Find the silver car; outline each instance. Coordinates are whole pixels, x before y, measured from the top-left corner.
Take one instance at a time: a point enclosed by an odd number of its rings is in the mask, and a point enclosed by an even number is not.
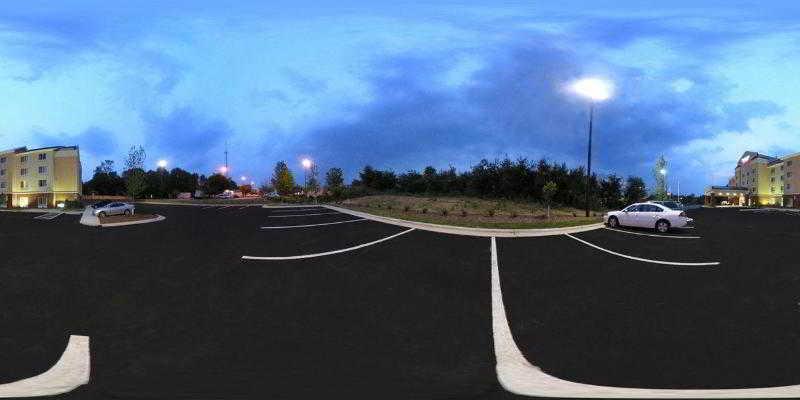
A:
[[[134,214],[135,210],[134,205],[128,203],[118,202],[112,202],[104,201],[92,205],[94,215],[99,217],[103,217],[113,215],[130,215]]]

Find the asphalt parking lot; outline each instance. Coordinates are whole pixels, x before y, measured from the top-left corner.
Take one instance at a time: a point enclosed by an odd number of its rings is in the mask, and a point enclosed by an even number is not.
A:
[[[204,207],[140,205],[139,211],[167,216],[159,223],[113,228],[79,226],[76,215],[36,220],[36,214],[0,213],[0,243],[6,262],[0,273],[3,331],[0,335],[0,384],[41,373],[58,359],[70,334],[91,336],[91,383],[61,398],[281,399],[318,398],[410,399],[517,398],[501,388],[495,371],[490,238],[442,234],[381,223],[317,207],[266,209],[258,207]],[[702,209],[690,212],[698,227],[663,237],[648,231],[617,232],[604,229],[558,236],[496,239],[496,256],[508,324],[520,350],[528,361],[560,379],[589,384],[645,388],[738,388],[800,384],[800,324],[800,275],[791,256],[800,236],[795,219],[781,214]]]

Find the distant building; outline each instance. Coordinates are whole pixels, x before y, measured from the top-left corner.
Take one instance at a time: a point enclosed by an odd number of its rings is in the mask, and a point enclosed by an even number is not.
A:
[[[705,204],[713,206],[725,204],[743,206],[767,205],[800,208],[800,152],[778,158],[750,151],[746,151],[739,159],[733,175],[727,186],[711,186],[705,190]]]
[[[29,150],[25,147],[0,152],[0,207],[37,207],[42,208],[55,207],[58,203],[68,200],[78,199],[82,193],[81,165],[79,148],[75,146],[56,146]]]

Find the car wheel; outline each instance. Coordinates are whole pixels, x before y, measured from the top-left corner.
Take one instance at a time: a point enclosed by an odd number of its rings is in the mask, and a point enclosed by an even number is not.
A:
[[[124,213],[126,216],[130,216],[131,215],[131,211],[129,210],[125,210]]]
[[[668,232],[670,228],[670,224],[668,221],[664,220],[659,220],[656,224],[655,228],[657,232],[662,233],[666,233]]]
[[[104,212],[100,212],[99,214],[98,212],[98,217],[102,218],[106,217],[106,213]]]
[[[617,228],[619,227],[619,223],[617,218],[613,216],[609,218],[608,223],[609,227],[612,228]]]

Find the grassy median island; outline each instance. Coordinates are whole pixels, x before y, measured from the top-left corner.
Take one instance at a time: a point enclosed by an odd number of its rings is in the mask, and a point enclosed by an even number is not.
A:
[[[601,212],[593,212],[592,217],[585,217],[585,211],[569,207],[559,207],[553,206],[548,220],[546,207],[540,203],[505,200],[492,200],[467,197],[426,197],[395,195],[376,195],[345,200],[337,205],[350,209],[388,217],[421,222],[448,225],[483,228],[498,228],[515,229],[568,227],[602,222]]]
[[[102,217],[98,217],[101,224],[121,223],[151,220],[155,219],[159,216],[152,214],[133,214],[131,215],[115,215]]]

